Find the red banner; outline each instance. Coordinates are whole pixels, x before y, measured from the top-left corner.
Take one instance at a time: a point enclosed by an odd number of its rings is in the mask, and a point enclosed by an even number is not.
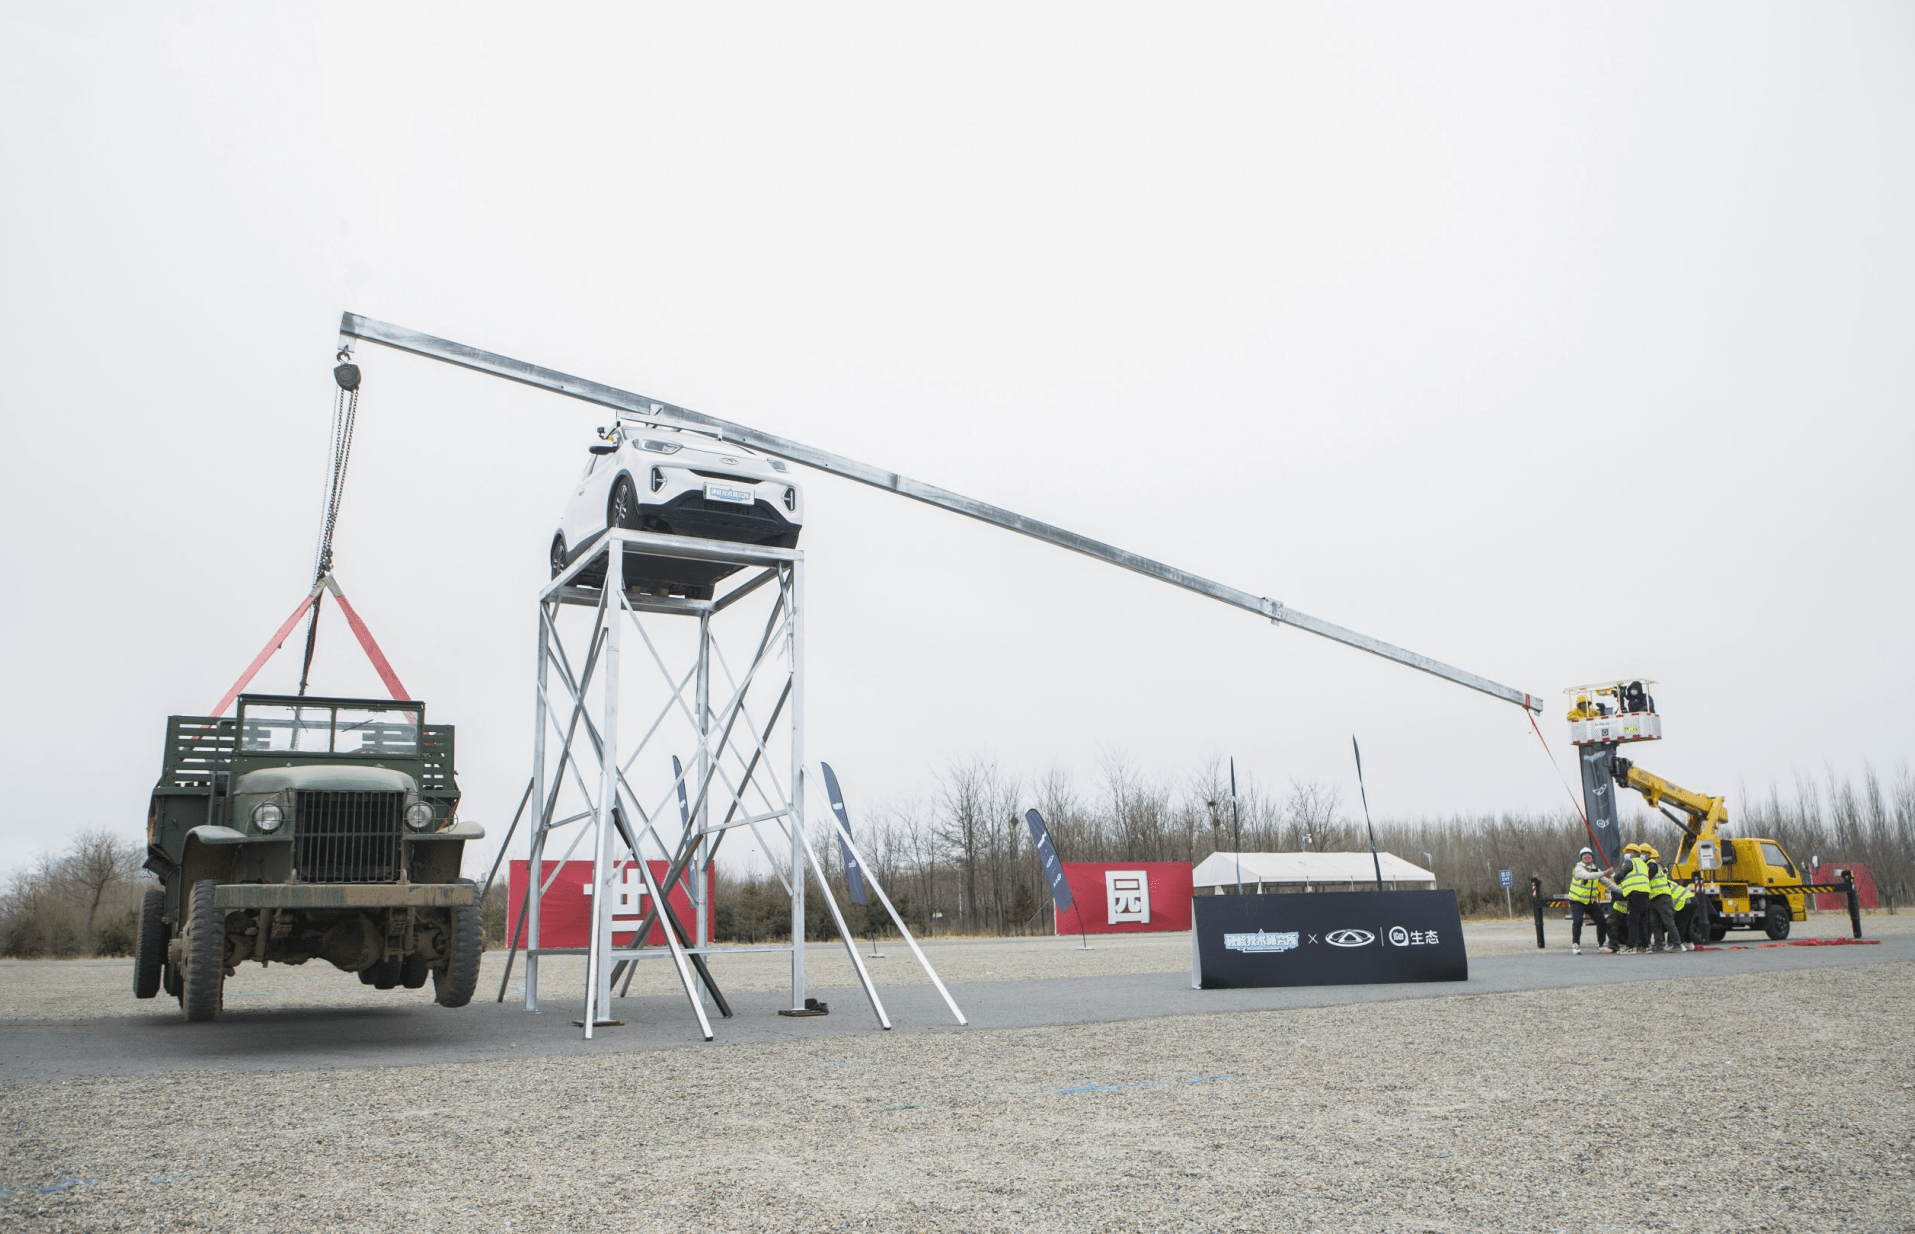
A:
[[[1813,882],[1841,884],[1843,870],[1852,871],[1857,891],[1858,906],[1866,911],[1878,908],[1878,893],[1872,874],[1864,863],[1825,862],[1812,871]],[[1847,898],[1845,892],[1831,893],[1814,893],[1812,907],[1818,911],[1847,912]]]
[[[575,859],[562,864],[550,860],[543,862],[546,888],[541,904],[540,948],[586,947],[589,939],[593,862]],[[650,907],[650,897],[636,867],[626,863],[613,875],[613,944],[627,947],[643,913]],[[510,863],[508,887],[508,922],[517,922],[526,895],[528,862],[516,859]],[[687,931],[693,930],[693,908],[690,901],[691,874],[688,870],[667,893],[670,905]],[[653,859],[647,863],[653,880],[662,882],[668,871],[668,862]],[[648,945],[665,945],[663,925],[655,922],[646,939]],[[715,890],[715,869],[709,872],[707,904]]]
[[[1079,863],[1061,862],[1074,901],[1072,909],[1054,914],[1057,934],[1183,931],[1191,929],[1192,864],[1176,862]]]

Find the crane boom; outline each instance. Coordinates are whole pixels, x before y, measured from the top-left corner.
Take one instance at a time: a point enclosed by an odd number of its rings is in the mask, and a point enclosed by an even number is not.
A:
[[[1538,697],[1258,596],[1032,518],[827,451],[669,403],[349,312],[341,315],[341,337],[362,340],[557,393],[656,423],[715,434],[763,453],[890,492],[1087,556],[1259,615],[1276,624],[1287,624],[1540,713],[1542,706]]]
[[[1638,767],[1630,760],[1618,757],[1614,760],[1613,775],[1617,782],[1640,793],[1653,808],[1661,809],[1665,801],[1675,806],[1689,816],[1695,825],[1693,839],[1716,842],[1720,827],[1729,821],[1724,797],[1712,797],[1685,789]]]

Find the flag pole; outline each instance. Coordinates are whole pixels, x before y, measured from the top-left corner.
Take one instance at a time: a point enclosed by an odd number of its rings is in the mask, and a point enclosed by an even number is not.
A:
[[[1374,831],[1367,804],[1367,794],[1364,784],[1361,765],[1360,748],[1353,733],[1352,742],[1358,779],[1375,871],[1378,892],[1383,891],[1383,881],[1381,877],[1380,864]]]
[[[1233,846],[1235,850],[1237,888],[1240,896],[1244,894],[1241,866],[1241,842],[1237,784],[1234,767],[1234,755],[1229,762],[1232,810],[1233,818]]]

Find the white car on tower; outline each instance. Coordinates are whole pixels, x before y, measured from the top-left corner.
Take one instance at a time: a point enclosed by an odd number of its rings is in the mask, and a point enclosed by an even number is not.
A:
[[[550,568],[554,578],[581,557],[595,555],[599,560],[581,570],[580,582],[599,586],[604,577],[604,555],[598,544],[609,526],[780,548],[795,548],[802,525],[802,494],[785,461],[760,455],[735,444],[690,432],[622,422],[600,430],[589,461],[565,507],[550,548]],[[716,583],[742,567],[663,557],[627,549],[623,567],[627,588],[697,599],[712,599]]]

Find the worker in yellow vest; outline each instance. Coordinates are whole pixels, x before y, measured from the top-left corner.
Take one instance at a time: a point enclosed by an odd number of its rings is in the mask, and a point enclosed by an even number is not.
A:
[[[1612,866],[1604,872],[1601,881],[1609,897],[1608,912],[1609,942],[1601,949],[1603,954],[1627,954],[1628,922],[1628,900],[1615,879],[1616,869]],[[1625,865],[1633,855],[1636,845],[1627,845],[1620,851]]]
[[[1641,851],[1646,845],[1634,844],[1623,848],[1623,865],[1611,870],[1604,881],[1612,890],[1617,912],[1624,915],[1627,934],[1614,954],[1646,954],[1648,921],[1650,915],[1648,863]]]
[[[1580,954],[1580,940],[1586,913],[1595,925],[1597,946],[1607,952],[1608,929],[1605,923],[1602,905],[1605,895],[1600,872],[1595,864],[1593,850],[1586,847],[1580,850],[1578,862],[1572,867],[1567,897],[1570,902],[1572,929],[1572,954]]]
[[[1698,905],[1697,876],[1688,883],[1673,882],[1671,902],[1674,912],[1679,947],[1686,951],[1694,951],[1694,917]]]
[[[1681,950],[1681,941],[1677,934],[1673,905],[1673,883],[1659,861],[1660,853],[1651,846],[1645,844],[1639,854],[1647,860],[1649,881],[1650,931],[1655,937],[1651,950],[1673,952]]]

